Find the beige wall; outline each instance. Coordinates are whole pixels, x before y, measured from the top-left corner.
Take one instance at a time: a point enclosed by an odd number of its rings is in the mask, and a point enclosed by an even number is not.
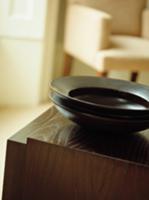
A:
[[[6,27],[0,30],[0,106],[6,106],[4,105],[12,106],[33,105],[37,104],[41,101],[46,101],[48,98],[49,82],[51,81],[53,73],[53,60],[56,41],[57,18],[58,14],[59,6],[59,0],[28,0],[30,1],[22,0],[15,1],[11,0],[7,0],[0,2],[0,8],[4,7],[7,8],[4,12],[5,14],[4,16],[0,14],[0,21],[6,21]],[[11,10],[11,13],[6,11]],[[22,25],[24,28],[22,31]],[[8,10],[8,5],[10,7]],[[24,9],[24,5],[26,6]],[[5,16],[6,14],[9,16]]]
[[[39,102],[39,101],[40,85],[39,87],[41,76],[41,68],[43,45],[43,43],[39,41],[24,40],[14,39],[2,39],[1,37],[0,42],[0,104],[3,105],[10,105],[35,104]]]
[[[10,105],[8,106],[17,105],[28,105],[37,104],[40,99],[40,90],[42,66],[44,40],[45,34],[45,28],[47,5],[48,0],[28,0],[30,1],[22,0],[6,0],[4,1],[0,1],[0,8],[3,12],[0,12],[0,22],[1,26],[0,31],[0,106]]]

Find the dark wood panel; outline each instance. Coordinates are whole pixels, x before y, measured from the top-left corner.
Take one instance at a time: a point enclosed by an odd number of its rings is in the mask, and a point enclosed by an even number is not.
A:
[[[20,143],[22,143],[26,144],[26,142],[27,138],[35,135],[36,137],[36,133],[41,132],[45,125],[46,127],[48,123],[49,124],[51,118],[55,116],[56,116],[57,112],[55,108],[52,107],[37,118],[31,122],[26,126],[16,133],[8,140],[13,141]]]
[[[148,168],[119,160],[114,160],[107,157],[102,157],[97,155],[93,155],[87,152],[83,152],[79,150],[69,149],[66,147],[61,147],[56,145],[52,145],[42,142],[33,140],[29,140],[27,146],[27,159],[25,183],[23,198],[23,200],[30,200],[34,199],[38,200],[42,199],[46,200],[51,199],[58,200],[62,199],[75,200],[90,200],[92,199],[97,200],[101,199],[120,200],[145,200],[149,199],[149,192],[148,188],[149,182],[149,172]]]
[[[65,199],[77,200],[88,199],[104,199],[117,200],[121,199],[142,200],[149,200],[149,192],[148,188],[149,182],[149,130],[142,132],[127,134],[118,134],[112,133],[108,134],[103,132],[95,132],[83,129],[74,123],[66,119],[53,107],[50,109],[9,139],[8,143],[5,170],[4,187],[3,200],[22,200],[22,186],[23,188],[23,200],[44,199],[50,199],[54,200]]]
[[[81,149],[90,152],[94,152],[99,154],[103,154],[109,156],[135,162],[144,164],[149,165],[149,129],[143,132],[139,132],[128,134],[114,133],[96,132],[83,129],[74,123],[66,119],[53,107],[53,108],[46,113],[42,116],[42,120],[40,119],[35,123],[38,124],[37,128],[28,127],[32,133],[29,137],[50,143],[70,147],[70,148]]]
[[[21,200],[22,198],[22,190],[24,178],[25,160],[25,145],[15,142],[9,141],[8,140],[7,147],[6,159],[5,168],[4,182],[3,189],[3,200]]]
[[[118,133],[120,134],[110,133],[112,134],[101,132],[95,132],[83,129],[74,123],[66,119],[53,107],[32,122],[27,126],[21,130],[10,139],[11,141],[15,141],[26,144],[26,138],[32,138],[47,142],[53,144],[61,145],[71,147],[69,148],[81,149],[86,151],[93,152],[100,154],[104,154],[108,156],[119,158],[126,160],[144,164],[149,165],[149,129],[145,131],[128,134],[124,134]]]

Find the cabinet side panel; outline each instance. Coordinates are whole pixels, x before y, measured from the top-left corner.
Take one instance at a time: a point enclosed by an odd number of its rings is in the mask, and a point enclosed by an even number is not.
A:
[[[3,195],[2,200],[21,200],[22,198],[22,189],[24,177],[25,158],[25,144],[18,143],[10,141],[8,141],[7,146],[6,158],[5,167],[4,181],[3,188]]]

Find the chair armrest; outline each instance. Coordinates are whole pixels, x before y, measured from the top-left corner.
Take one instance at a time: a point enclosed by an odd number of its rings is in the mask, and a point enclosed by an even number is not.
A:
[[[107,48],[109,44],[109,38],[111,27],[111,16],[108,14],[95,9],[90,8],[85,6],[73,4],[74,5],[69,5],[67,9],[65,28],[64,41],[64,48],[66,52],[75,57],[81,60],[82,60],[88,64],[91,64],[97,51]]]
[[[143,12],[142,17],[142,37],[145,38],[149,39],[149,9],[146,8]]]

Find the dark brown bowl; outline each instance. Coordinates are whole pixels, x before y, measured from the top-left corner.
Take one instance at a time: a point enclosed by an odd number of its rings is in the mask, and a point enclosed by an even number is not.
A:
[[[49,95],[50,99],[56,104],[60,106],[68,107],[68,108],[79,111],[80,112],[84,112],[89,114],[96,115],[102,117],[116,118],[123,119],[127,119],[132,120],[136,119],[141,120],[149,120],[149,114],[143,115],[124,115],[123,110],[120,115],[113,112],[109,112],[107,109],[103,111],[102,109],[100,110],[94,110],[89,107],[79,106],[74,102],[72,102],[72,100],[54,91],[51,91]]]
[[[106,78],[80,76],[78,77],[65,77],[57,79],[52,82],[51,87],[52,91],[57,93],[71,104],[77,108],[82,108],[86,113],[88,110],[92,111],[92,114],[103,113],[106,115],[108,114],[112,116],[129,117],[140,117],[149,116],[149,87],[139,84],[134,83],[127,81],[118,80]]]
[[[80,112],[76,110],[68,108],[69,107],[60,106],[55,104],[57,108],[60,112],[64,116],[69,119],[75,122],[81,126],[86,129],[96,130],[100,131],[107,133],[120,133],[118,134],[125,133],[129,133],[141,131],[146,129],[149,128],[149,120],[134,120],[122,119],[105,117],[93,115],[86,113]]]

